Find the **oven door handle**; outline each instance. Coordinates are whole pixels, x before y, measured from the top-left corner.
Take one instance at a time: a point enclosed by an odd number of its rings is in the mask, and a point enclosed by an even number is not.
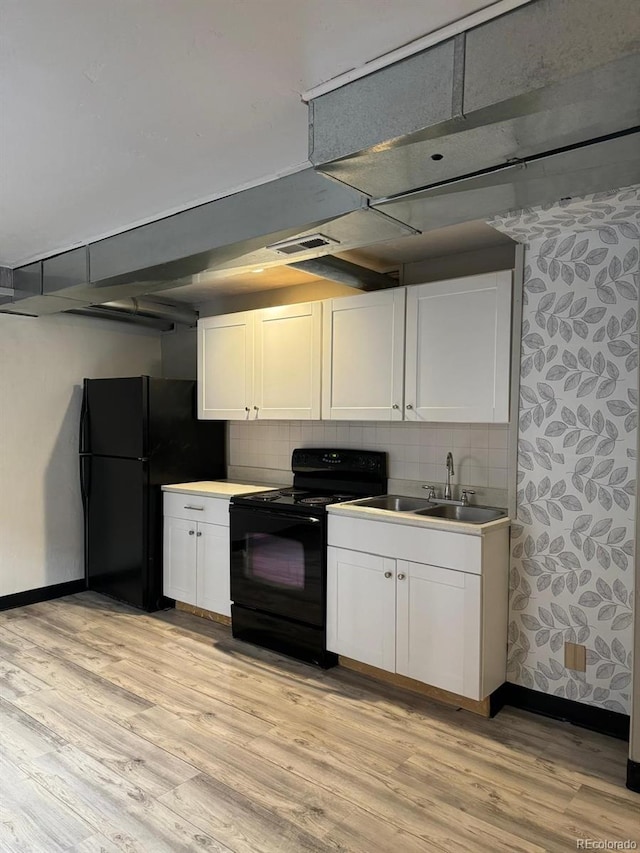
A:
[[[231,512],[238,511],[255,513],[257,515],[268,516],[274,518],[299,521],[299,522],[312,523],[320,523],[321,519],[317,517],[300,515],[275,511],[270,511],[261,509],[257,509],[245,507],[231,506]]]

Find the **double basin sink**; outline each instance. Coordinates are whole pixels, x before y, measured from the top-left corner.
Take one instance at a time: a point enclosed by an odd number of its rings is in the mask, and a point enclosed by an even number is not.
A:
[[[444,504],[425,499],[393,495],[384,495],[357,501],[357,505],[395,512],[410,512],[416,515],[432,518],[471,524],[481,524],[506,517],[507,513],[501,509],[490,507],[473,506],[458,504]]]

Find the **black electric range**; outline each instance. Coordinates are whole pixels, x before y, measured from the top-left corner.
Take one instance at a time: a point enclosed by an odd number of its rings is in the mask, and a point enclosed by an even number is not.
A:
[[[366,496],[387,493],[387,456],[384,452],[318,448],[294,449],[292,456],[293,485],[289,487],[232,497],[230,509],[232,627],[233,636],[327,667],[335,665],[337,657],[326,650],[326,587],[327,505]]]

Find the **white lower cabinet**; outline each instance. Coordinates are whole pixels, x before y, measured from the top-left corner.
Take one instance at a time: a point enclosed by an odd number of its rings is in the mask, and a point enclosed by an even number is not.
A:
[[[508,526],[480,536],[344,517],[330,513],[327,590],[327,649],[342,656],[476,700],[484,699],[506,680],[506,663],[508,579]],[[371,553],[364,548],[375,548],[386,553]],[[431,559],[440,566],[415,560]]]
[[[474,692],[479,684],[480,612],[480,576],[438,567],[397,560],[397,578],[396,673],[463,695]]]
[[[217,517],[223,513],[217,505],[225,505],[228,518],[228,500],[197,498],[198,506],[184,506],[186,518],[164,515],[163,590],[164,596],[226,616],[231,614],[230,589],[230,545],[228,525],[196,521],[194,517],[196,513],[202,513],[204,517]],[[165,497],[165,509],[181,511],[181,505],[187,502],[184,495],[169,492]]]
[[[328,602],[327,643],[329,649],[356,660],[394,672],[396,636],[395,561],[384,557],[336,548],[329,548],[327,587]]]
[[[196,570],[197,554],[195,531],[197,524],[184,519],[164,517],[163,592],[165,596],[193,605],[196,605],[197,585],[197,574]]]
[[[220,525],[206,524],[199,523],[197,532],[196,585],[196,602],[198,606],[216,613],[230,616],[230,553],[229,528]]]

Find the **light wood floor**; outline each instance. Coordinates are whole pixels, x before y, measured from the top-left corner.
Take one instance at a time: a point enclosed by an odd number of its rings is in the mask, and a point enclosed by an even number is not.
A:
[[[171,853],[188,850],[278,853],[336,850],[388,853],[487,851],[575,851],[577,838],[640,841],[640,797],[624,789],[626,743],[508,708],[490,721],[376,684],[357,674],[338,670],[323,672],[233,640],[228,629],[176,610],[146,616],[90,593],[0,613],[0,851]]]

